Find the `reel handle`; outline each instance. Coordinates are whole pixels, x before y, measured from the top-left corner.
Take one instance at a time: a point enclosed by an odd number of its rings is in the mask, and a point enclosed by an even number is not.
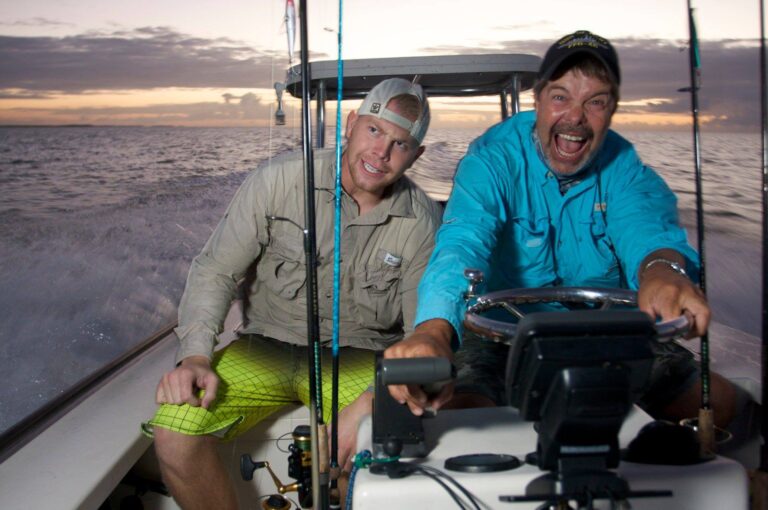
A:
[[[253,461],[252,457],[247,454],[242,454],[240,461],[240,472],[243,480],[250,481],[253,479],[253,472],[257,469],[268,467],[268,462],[264,461]]]

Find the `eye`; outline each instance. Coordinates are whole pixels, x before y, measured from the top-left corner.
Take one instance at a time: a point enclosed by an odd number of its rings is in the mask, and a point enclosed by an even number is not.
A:
[[[371,134],[378,134],[379,130],[375,125],[371,124],[367,127],[368,132]]]
[[[564,95],[560,94],[553,94],[551,98],[553,102],[562,102],[566,101],[566,97]]]
[[[395,144],[398,148],[400,150],[404,152],[406,152],[411,149],[410,148],[410,144],[408,142],[404,141],[396,141]]]
[[[588,111],[595,112],[601,112],[607,109],[609,104],[609,101],[607,97],[601,96],[588,100],[585,106]]]

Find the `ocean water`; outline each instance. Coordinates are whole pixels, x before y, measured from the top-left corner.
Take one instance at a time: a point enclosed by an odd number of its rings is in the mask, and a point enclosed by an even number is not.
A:
[[[202,247],[246,173],[269,156],[300,147],[299,132],[282,129],[141,127],[73,127],[65,128],[0,128],[0,359],[5,385],[0,401],[0,433],[75,382],[174,320],[190,261]],[[710,297],[717,321],[759,335],[760,305],[760,202],[761,170],[759,134],[704,134],[702,142]],[[645,161],[660,172],[678,196],[682,219],[687,226],[695,225],[690,133],[627,132]],[[470,142],[482,130],[454,130],[434,128],[426,139],[427,151],[408,174],[437,200],[447,198],[456,164]]]

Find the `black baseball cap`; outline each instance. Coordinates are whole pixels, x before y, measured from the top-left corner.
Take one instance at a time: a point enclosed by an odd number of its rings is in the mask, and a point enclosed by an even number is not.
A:
[[[542,62],[538,75],[539,80],[549,80],[558,68],[567,58],[580,53],[586,53],[595,57],[604,64],[619,86],[621,79],[617,53],[608,40],[588,31],[580,30],[561,38],[549,48]]]

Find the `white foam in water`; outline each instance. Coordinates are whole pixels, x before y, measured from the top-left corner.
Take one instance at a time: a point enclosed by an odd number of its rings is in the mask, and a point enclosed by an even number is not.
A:
[[[246,173],[271,154],[300,147],[297,132],[273,129],[271,144],[268,131],[259,129],[110,128],[0,128],[0,276],[0,367],[5,383],[0,399],[0,433],[75,382],[174,320],[190,261],[202,247]],[[704,168],[708,235],[709,289],[717,320],[754,334],[759,333],[759,219],[760,187],[759,138],[740,135],[704,136]],[[683,219],[690,225],[693,208],[689,133],[628,133],[647,162],[660,171],[680,198]],[[426,141],[428,149],[409,175],[438,200],[447,198],[456,163],[477,131],[432,129]]]

